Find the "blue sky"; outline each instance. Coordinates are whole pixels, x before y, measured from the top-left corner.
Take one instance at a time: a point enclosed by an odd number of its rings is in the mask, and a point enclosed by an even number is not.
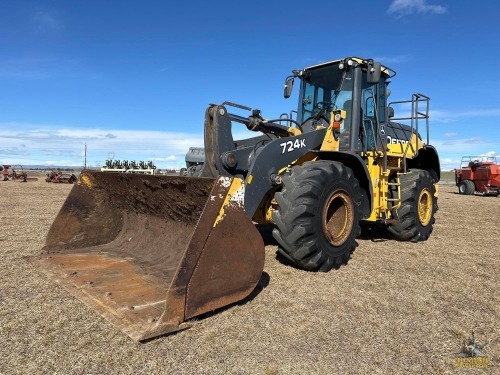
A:
[[[264,117],[272,118],[296,108],[296,95],[286,101],[283,97],[283,83],[290,70],[348,56],[377,59],[398,72],[391,84],[391,100],[409,100],[413,92],[421,92],[431,97],[430,141],[438,150],[444,171],[459,166],[462,155],[500,155],[500,96],[496,88],[500,83],[500,3],[495,1],[400,0],[343,2],[318,0],[313,2],[257,0],[251,2],[215,1],[168,2],[156,0],[85,1],[49,0],[29,1],[2,1],[0,10],[0,164],[82,165],[86,143],[88,166],[102,165],[108,157],[132,160],[153,160],[159,168],[182,167],[189,146],[203,146],[203,115],[208,104],[230,101],[261,109]]]

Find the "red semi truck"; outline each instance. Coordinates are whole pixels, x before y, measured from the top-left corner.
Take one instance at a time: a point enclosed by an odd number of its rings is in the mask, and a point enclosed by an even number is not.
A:
[[[497,196],[500,195],[500,166],[497,162],[496,157],[474,156],[463,156],[461,162],[461,166],[459,169],[455,169],[455,178],[459,193],[466,195],[476,194]]]

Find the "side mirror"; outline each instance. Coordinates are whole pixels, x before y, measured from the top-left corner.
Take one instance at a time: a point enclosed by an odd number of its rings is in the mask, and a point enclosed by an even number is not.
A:
[[[380,62],[374,61],[370,61],[369,63],[368,61],[367,78],[367,83],[375,83],[373,84],[379,83],[381,75],[381,66]]]
[[[390,118],[394,117],[394,111],[393,107],[389,107],[391,106],[387,107],[387,117]]]
[[[288,76],[285,81],[284,92],[284,98],[289,98],[291,95],[293,87],[294,79],[294,77],[292,76]]]

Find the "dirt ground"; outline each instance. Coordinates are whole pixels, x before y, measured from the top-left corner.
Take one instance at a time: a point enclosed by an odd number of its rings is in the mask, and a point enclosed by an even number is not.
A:
[[[45,183],[41,177],[38,182],[26,183],[0,182],[0,307],[0,374],[360,374],[397,374],[500,373],[500,269],[499,256],[500,198],[458,195],[453,184],[441,184],[435,228],[429,240],[422,243],[400,243],[378,237],[362,238],[348,265],[327,273],[315,273],[298,270],[277,260],[275,246],[267,246],[264,273],[257,292],[247,300],[192,322],[194,327],[173,335],[155,339],[144,344],[136,343],[70,295],[26,261],[24,257],[39,254],[50,226],[72,186]],[[481,354],[490,360],[487,369],[454,368],[454,362],[473,330],[478,344],[486,344]]]

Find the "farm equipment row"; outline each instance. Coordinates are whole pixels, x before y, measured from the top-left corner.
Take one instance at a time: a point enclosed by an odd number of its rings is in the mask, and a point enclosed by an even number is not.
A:
[[[152,161],[145,162],[141,160],[137,163],[136,161],[132,160],[133,161],[123,160],[123,161],[115,159],[115,160],[109,159],[105,161],[105,166],[101,167],[101,172],[130,173],[156,174],[156,167]]]
[[[39,180],[33,177],[28,177],[27,173],[24,171],[22,166],[16,166],[17,170],[10,165],[0,165],[0,171],[2,175],[2,181],[26,182],[31,182]]]
[[[62,171],[58,171],[52,170],[51,172],[47,173],[47,177],[45,179],[46,182],[53,183],[67,183],[72,184],[76,182],[77,178],[75,174],[67,173],[63,173]]]

